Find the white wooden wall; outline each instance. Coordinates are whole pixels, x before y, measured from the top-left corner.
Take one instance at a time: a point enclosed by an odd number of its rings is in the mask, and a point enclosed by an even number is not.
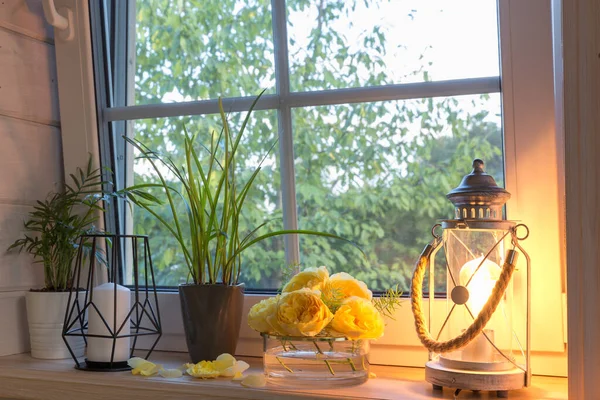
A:
[[[43,273],[40,264],[32,264],[31,256],[5,252],[6,248],[22,233],[23,221],[37,199],[42,199],[63,179],[61,138],[59,126],[59,114],[54,42],[52,30],[44,20],[41,0],[1,0],[0,5],[0,316],[2,320],[0,327],[0,356],[29,351],[24,295],[28,289],[43,286]]]

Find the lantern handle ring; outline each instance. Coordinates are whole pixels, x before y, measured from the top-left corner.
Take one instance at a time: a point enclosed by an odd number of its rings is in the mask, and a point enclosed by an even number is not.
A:
[[[441,237],[441,235],[440,235],[435,232],[436,229],[441,227],[441,224],[439,223],[437,224],[436,224],[432,227],[431,232],[432,236],[436,239],[442,238]]]
[[[529,237],[530,231],[527,225],[523,224],[516,224],[518,225],[514,226],[513,231],[514,237],[519,241],[521,241],[526,239]],[[520,228],[524,228],[525,230],[525,235],[521,237],[520,238],[517,234],[517,230]]]

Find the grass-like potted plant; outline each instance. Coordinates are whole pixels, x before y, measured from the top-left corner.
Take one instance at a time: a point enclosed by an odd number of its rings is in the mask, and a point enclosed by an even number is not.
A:
[[[91,156],[85,170],[78,167],[76,173],[70,175],[72,181],[71,185],[65,183],[64,189],[57,192],[51,192],[44,201],[38,201],[33,211],[29,212],[29,219],[24,223],[25,235],[13,243],[7,250],[17,249],[33,254],[35,262],[43,264],[45,285],[42,289],[32,289],[26,293],[26,304],[30,336],[31,352],[33,358],[58,359],[71,357],[62,337],[63,324],[71,283],[71,270],[74,259],[78,251],[78,236],[95,231],[94,224],[99,216],[99,211],[103,211],[102,203],[106,197],[101,189],[105,183],[100,168],[93,168]],[[82,337],[72,343],[76,355],[82,355],[86,346]]]
[[[240,174],[236,165],[236,154],[251,114],[260,95],[254,101],[237,134],[231,131],[220,99],[219,104],[222,127],[220,135],[208,146],[200,148],[201,154],[195,148],[195,138],[186,131],[184,143],[185,166],[178,166],[169,156],[160,154],[134,139],[124,138],[139,151],[140,157],[150,163],[160,183],[146,183],[126,188],[126,196],[135,204],[146,210],[159,220],[179,243],[193,283],[178,286],[189,354],[193,362],[212,360],[222,353],[235,354],[242,314],[244,286],[239,280],[242,265],[241,256],[244,250],[267,238],[289,234],[309,234],[346,240],[334,234],[303,230],[281,230],[258,235],[258,231],[264,224],[249,232],[241,232],[239,224],[241,215],[248,192],[261,169],[262,162],[242,185],[238,180]],[[163,219],[153,208],[164,202],[156,196],[164,197],[170,209],[172,220]],[[186,204],[183,216],[176,206],[181,200]],[[157,189],[161,191],[160,196],[149,193]],[[165,171],[175,179],[168,180]]]

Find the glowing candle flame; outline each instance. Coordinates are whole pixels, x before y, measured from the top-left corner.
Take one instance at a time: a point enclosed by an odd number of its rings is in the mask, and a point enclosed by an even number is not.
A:
[[[481,256],[464,264],[460,271],[459,281],[461,285],[466,286],[469,292],[469,298],[467,305],[476,318],[488,300],[499,277],[502,269],[495,263]],[[479,266],[483,260],[483,265]]]

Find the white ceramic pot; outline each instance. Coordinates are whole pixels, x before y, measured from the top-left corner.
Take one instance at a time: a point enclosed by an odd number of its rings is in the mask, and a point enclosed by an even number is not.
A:
[[[63,324],[69,296],[69,292],[30,292],[26,292],[26,304],[30,337],[31,353],[32,357],[43,359],[60,359],[71,358],[69,351],[62,338]],[[82,337],[69,337],[69,343],[76,357],[83,356],[85,349],[85,343]],[[83,297],[81,303],[83,305]]]

